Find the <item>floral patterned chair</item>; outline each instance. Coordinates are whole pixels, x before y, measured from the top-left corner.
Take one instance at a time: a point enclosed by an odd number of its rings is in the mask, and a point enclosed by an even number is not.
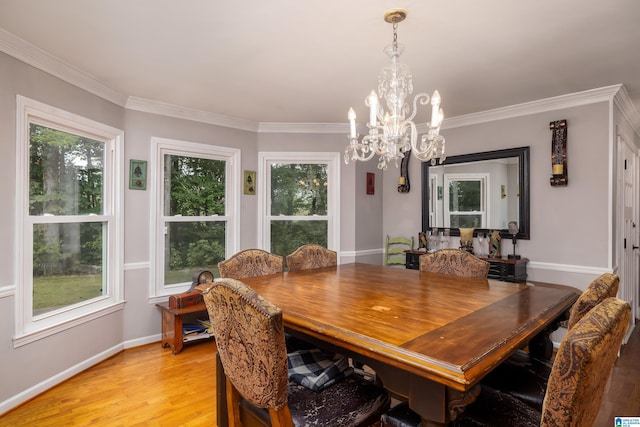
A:
[[[487,278],[490,265],[488,262],[476,257],[468,252],[457,249],[442,249],[435,252],[426,254],[420,256],[420,271],[475,278]]]
[[[588,427],[592,426],[599,410],[605,386],[616,359],[631,317],[631,307],[627,302],[614,298],[607,298],[588,313],[570,329],[561,344],[554,362],[541,411],[537,411],[529,405],[510,395],[484,385],[478,399],[453,421],[447,427],[516,426],[522,427],[543,426],[561,426]],[[393,417],[393,412],[401,409],[396,407],[387,414],[387,421],[382,422],[382,426],[406,426],[411,424],[402,424],[403,420]]]
[[[290,254],[286,256],[286,260],[289,271],[293,271],[310,269],[333,266],[337,266],[337,253],[322,246],[314,244],[308,244],[300,247]]]
[[[382,388],[371,382],[365,381],[356,376],[351,376],[319,392],[313,391],[303,386],[288,381],[288,367],[282,315],[281,310],[262,297],[245,284],[235,279],[222,279],[213,284],[204,294],[204,300],[217,332],[216,342],[219,356],[226,378],[227,411],[230,425],[297,426],[366,426],[376,423],[389,406],[390,398]]]
[[[283,273],[283,256],[276,255],[260,249],[246,249],[235,254],[229,258],[218,263],[219,272],[222,278],[230,278],[241,279],[247,277],[253,277],[271,274]]]

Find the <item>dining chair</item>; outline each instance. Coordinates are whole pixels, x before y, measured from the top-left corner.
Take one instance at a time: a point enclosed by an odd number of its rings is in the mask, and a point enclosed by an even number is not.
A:
[[[583,316],[606,298],[611,297],[616,297],[619,286],[619,276],[611,273],[604,273],[592,281],[585,291],[581,295],[571,308],[569,318],[567,324],[567,329],[571,329]]]
[[[307,244],[300,247],[290,254],[286,256],[286,260],[289,271],[293,271],[310,269],[333,266],[337,266],[337,253],[320,245],[314,244]]]
[[[461,276],[475,278],[488,278],[490,263],[474,256],[472,253],[458,249],[442,249],[431,253],[421,255],[419,260],[420,264],[419,270],[422,271],[457,276]]]
[[[534,409],[541,410],[544,397],[549,377],[552,369],[553,361],[534,356],[524,350],[517,350],[514,354],[483,379],[482,383],[490,387],[517,398],[532,406]],[[571,308],[567,325],[569,330],[591,310],[607,298],[616,296],[619,285],[619,276],[609,273],[605,273],[592,281],[588,287],[581,294]]]
[[[288,380],[288,365],[283,323],[282,311],[242,282],[234,279],[221,279],[212,285],[203,296],[217,333],[216,340],[218,355],[226,376],[227,404],[229,426],[255,425],[266,426],[351,426],[367,426],[378,422],[382,413],[387,410],[391,400],[384,389],[373,383],[353,375],[318,392]]]
[[[403,237],[391,237],[387,234],[385,244],[384,265],[406,265],[406,257],[405,250],[414,250],[414,237],[409,238]]]
[[[448,427],[495,426],[543,427],[558,426],[587,427],[592,426],[599,410],[606,384],[616,359],[631,317],[631,307],[627,302],[614,298],[607,298],[584,316],[567,334],[561,344],[555,359],[541,410],[537,410],[513,396],[483,385],[476,401],[466,407],[464,411],[448,424]],[[394,407],[381,420],[383,426],[408,426],[417,424],[403,424],[404,420],[394,417],[395,412],[405,414],[406,408]]]
[[[229,258],[218,263],[219,272],[222,278],[233,278],[238,279],[273,274],[282,273],[283,269],[284,257],[259,249],[247,249],[238,252]]]

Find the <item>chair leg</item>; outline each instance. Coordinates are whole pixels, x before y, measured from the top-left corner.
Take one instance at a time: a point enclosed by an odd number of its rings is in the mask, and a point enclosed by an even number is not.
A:
[[[291,414],[288,405],[285,405],[284,407],[278,410],[271,408],[269,409],[269,413],[272,427],[294,427]]]
[[[226,382],[226,393],[228,417],[228,427],[242,427],[240,416],[240,395],[231,382],[227,377]]]

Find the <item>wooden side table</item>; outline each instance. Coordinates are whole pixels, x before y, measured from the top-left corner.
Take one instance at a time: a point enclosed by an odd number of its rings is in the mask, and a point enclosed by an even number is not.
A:
[[[162,339],[161,343],[163,348],[168,345],[174,354],[180,353],[184,347],[183,334],[183,315],[203,313],[208,315],[204,301],[195,305],[182,308],[169,308],[167,301],[163,303],[157,303],[156,306],[161,309],[162,319]]]
[[[527,278],[527,264],[529,260],[526,258],[517,259],[499,258],[486,258],[484,257],[480,259],[490,262],[490,268],[488,278],[503,281],[525,283]],[[419,270],[419,257],[428,252],[416,250],[406,250],[406,268]]]

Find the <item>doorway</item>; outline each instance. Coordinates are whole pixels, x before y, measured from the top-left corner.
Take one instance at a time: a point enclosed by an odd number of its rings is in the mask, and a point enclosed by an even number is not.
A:
[[[640,293],[640,226],[638,218],[639,186],[638,186],[640,162],[636,151],[622,137],[618,136],[618,151],[621,155],[619,173],[622,196],[621,223],[623,235],[622,242],[622,255],[620,259],[620,285],[618,297],[631,303],[632,314],[628,333],[624,340],[625,344],[633,329],[638,312],[638,304]]]

